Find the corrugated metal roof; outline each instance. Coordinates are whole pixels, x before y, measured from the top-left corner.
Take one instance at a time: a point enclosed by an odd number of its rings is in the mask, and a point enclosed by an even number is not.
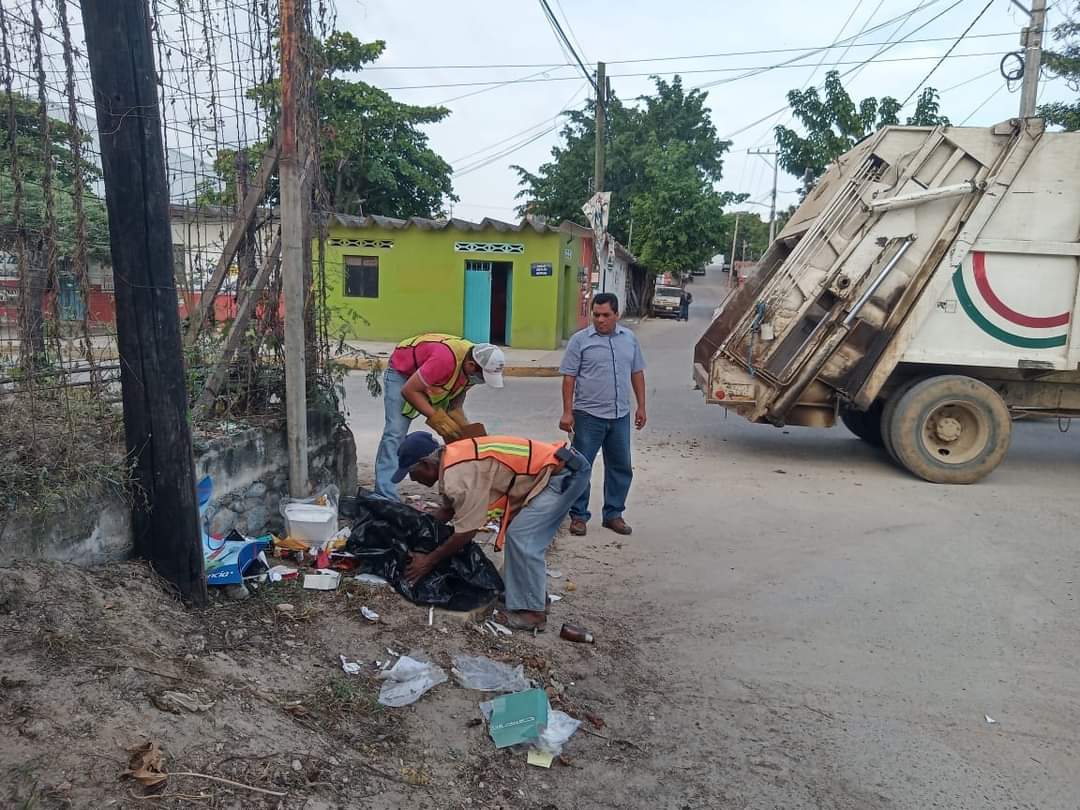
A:
[[[357,216],[339,213],[329,214],[333,222],[345,227],[361,228],[374,227],[401,230],[413,227],[422,230],[440,230],[451,229],[470,232],[493,230],[500,232],[520,232],[529,229],[539,233],[550,232],[559,232],[560,228],[534,218],[525,218],[517,225],[486,217],[478,223],[456,218],[442,219],[431,219],[416,217],[401,219],[376,215]]]

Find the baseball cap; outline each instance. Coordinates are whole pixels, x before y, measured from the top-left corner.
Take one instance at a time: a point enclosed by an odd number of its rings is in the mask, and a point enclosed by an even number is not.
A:
[[[498,347],[489,343],[479,343],[474,346],[472,352],[474,361],[480,365],[483,371],[485,384],[497,389],[504,387],[503,376],[505,361],[504,352]]]
[[[399,466],[391,480],[396,484],[404,480],[413,466],[439,449],[440,445],[431,434],[421,431],[409,434],[400,444],[398,452]]]

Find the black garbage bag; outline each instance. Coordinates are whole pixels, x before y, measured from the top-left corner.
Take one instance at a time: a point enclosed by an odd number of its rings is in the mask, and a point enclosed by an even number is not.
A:
[[[359,573],[370,573],[386,578],[402,596],[416,604],[433,605],[451,610],[470,610],[488,602],[503,591],[504,584],[496,568],[476,543],[470,542],[459,553],[444,561],[430,574],[414,586],[409,586],[404,577],[410,551],[429,553],[453,536],[453,528],[436,520],[433,516],[404,504],[378,497],[360,488],[352,504],[354,521],[345,549],[359,559]]]

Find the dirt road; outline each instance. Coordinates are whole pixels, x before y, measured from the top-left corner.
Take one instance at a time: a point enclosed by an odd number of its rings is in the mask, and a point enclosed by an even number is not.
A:
[[[607,719],[645,750],[624,762],[586,761],[548,779],[552,805],[566,807],[1076,808],[1080,789],[1080,655],[1078,645],[1075,481],[1080,470],[1080,429],[1062,434],[1053,423],[1019,423],[1006,464],[978,486],[946,488],[916,481],[843,430],[756,427],[705,405],[689,381],[689,352],[721,294],[726,277],[697,280],[691,323],[648,321],[637,328],[648,360],[649,425],[636,439],[637,472],[627,517],[636,533],[625,541],[593,525],[587,538],[561,541],[556,562],[580,583],[579,609],[599,622],[598,635],[626,638],[614,662],[579,687],[608,705]],[[558,380],[511,380],[503,392],[480,390],[470,397],[470,410],[492,430],[552,439],[556,434]],[[361,375],[352,375],[349,406],[362,462],[374,457],[382,404],[366,396]]]

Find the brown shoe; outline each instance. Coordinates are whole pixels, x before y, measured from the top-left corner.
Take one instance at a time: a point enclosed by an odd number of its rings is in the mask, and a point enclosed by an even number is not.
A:
[[[587,533],[587,525],[585,521],[579,518],[572,518],[570,523],[569,530],[570,534],[576,536],[585,536]]]
[[[620,535],[628,535],[632,534],[632,527],[629,526],[622,517],[619,517],[603,522],[602,526]]]

